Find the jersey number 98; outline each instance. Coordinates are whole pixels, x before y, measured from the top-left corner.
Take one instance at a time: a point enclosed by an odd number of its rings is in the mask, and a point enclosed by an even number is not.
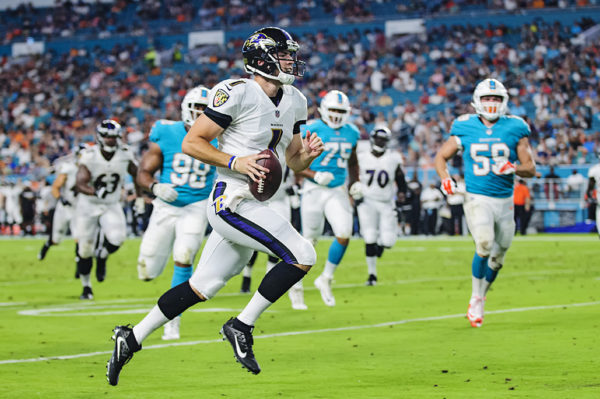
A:
[[[182,153],[174,154],[172,166],[173,172],[171,172],[170,177],[172,183],[178,186],[184,185],[187,183],[191,188],[198,189],[205,188],[207,175],[210,170],[210,166],[201,162],[200,161]]]

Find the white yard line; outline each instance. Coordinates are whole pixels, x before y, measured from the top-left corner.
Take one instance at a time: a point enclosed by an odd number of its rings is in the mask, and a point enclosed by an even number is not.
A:
[[[417,322],[437,321],[442,320],[465,317],[465,313],[408,319],[367,325],[350,326],[310,330],[282,332],[280,333],[257,335],[253,337],[256,339],[261,339],[290,336],[314,334],[376,328],[386,327]],[[112,351],[102,351],[68,355],[64,355],[23,359],[14,359],[0,360],[0,365],[5,364],[9,364],[28,363],[55,360],[64,360],[75,359],[100,355],[107,355],[112,353]],[[538,310],[545,310],[575,307],[595,306],[600,305],[600,301],[590,302],[568,304],[564,304],[515,308],[491,311],[486,311],[486,315],[493,314],[497,314],[523,312]],[[209,344],[222,342],[221,338],[212,340],[202,340],[151,345],[144,347],[145,350],[156,349],[180,346],[192,346],[202,344]]]

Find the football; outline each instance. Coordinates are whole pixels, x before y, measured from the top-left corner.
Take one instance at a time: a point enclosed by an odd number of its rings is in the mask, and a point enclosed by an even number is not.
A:
[[[258,160],[256,163],[270,170],[266,174],[266,178],[262,179],[255,183],[252,179],[248,178],[248,182],[250,190],[254,197],[259,201],[265,201],[271,198],[277,191],[281,183],[282,177],[282,170],[280,162],[277,157],[269,148],[259,153],[261,154],[268,154],[269,158],[263,158]]]

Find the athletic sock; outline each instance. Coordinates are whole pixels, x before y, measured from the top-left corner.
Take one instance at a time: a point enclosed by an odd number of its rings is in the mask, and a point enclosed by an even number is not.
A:
[[[485,279],[482,280],[482,284],[481,291],[482,292],[481,296],[484,297],[487,293],[490,287],[496,278],[499,271],[500,270],[494,270],[492,269],[488,266],[486,266],[485,275]]]
[[[133,327],[133,332],[136,339],[137,343],[141,345],[143,340],[145,340],[147,336],[170,320],[163,314],[158,305],[155,305],[152,309],[138,324]]]
[[[172,278],[171,287],[174,287],[178,285],[189,280],[193,273],[193,269],[191,265],[187,266],[180,266],[174,265],[173,275]]]
[[[488,257],[481,257],[475,252],[472,262],[472,295],[479,296],[483,296],[482,290],[483,288],[483,282],[485,274],[485,268],[487,267],[487,263]]]
[[[328,258],[324,268],[323,275],[328,278],[333,278],[334,273],[342,259],[347,247],[341,244],[335,238],[330,246],[328,254]]]
[[[236,318],[248,326],[253,326],[260,315],[273,303],[268,300],[258,291],[257,291],[246,306],[242,311]]]
[[[366,260],[368,268],[368,274],[371,275],[377,275],[376,266],[377,261],[377,257],[375,256],[369,256],[365,258],[367,259]]]
[[[246,277],[250,278],[252,273],[252,266],[246,265],[243,269],[242,275],[244,276],[242,277]]]

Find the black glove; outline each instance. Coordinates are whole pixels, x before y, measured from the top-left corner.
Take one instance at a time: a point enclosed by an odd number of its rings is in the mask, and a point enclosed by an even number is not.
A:
[[[62,205],[67,206],[72,206],[71,202],[65,199],[64,197],[60,197],[60,203],[61,201]]]

